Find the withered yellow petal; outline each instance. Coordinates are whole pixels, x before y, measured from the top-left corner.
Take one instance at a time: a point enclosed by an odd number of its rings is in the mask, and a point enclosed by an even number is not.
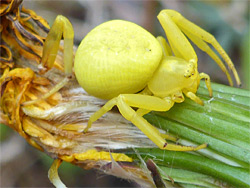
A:
[[[74,154],[75,159],[82,161],[87,160],[93,160],[97,161],[100,160],[104,160],[111,161],[111,156],[116,161],[132,162],[132,158],[131,158],[126,155],[122,153],[114,153],[102,151],[98,152],[98,151],[94,149],[91,149],[83,153],[78,154]]]

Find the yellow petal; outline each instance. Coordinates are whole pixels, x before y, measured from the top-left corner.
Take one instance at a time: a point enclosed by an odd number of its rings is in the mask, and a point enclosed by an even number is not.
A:
[[[81,161],[88,160],[96,160],[94,161],[104,160],[111,161],[111,156],[112,154],[112,158],[116,161],[121,161],[132,162],[132,158],[129,157],[122,153],[114,153],[102,151],[99,152],[96,150],[94,148],[83,153],[78,154],[74,154],[75,158],[76,159]]]

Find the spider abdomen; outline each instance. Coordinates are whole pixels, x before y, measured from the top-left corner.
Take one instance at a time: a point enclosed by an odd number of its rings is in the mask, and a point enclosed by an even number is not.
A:
[[[75,74],[80,85],[90,94],[99,98],[110,99],[124,93],[135,93],[143,89],[151,78],[162,58],[162,52],[160,44],[151,34],[141,27],[131,22],[120,20],[113,20],[102,24],[93,29],[82,41],[76,53],[75,62]]]

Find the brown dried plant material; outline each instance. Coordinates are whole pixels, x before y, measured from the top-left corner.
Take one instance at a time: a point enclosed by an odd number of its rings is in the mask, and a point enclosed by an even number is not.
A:
[[[56,160],[50,171],[50,176],[52,183],[56,186],[62,185],[57,173],[57,169],[62,161],[70,162],[83,168],[88,169],[95,168],[107,174],[112,174],[116,176],[135,181],[145,187],[153,187],[154,183],[147,168],[143,168],[134,163],[132,158],[118,151],[129,148],[146,147],[156,147],[137,127],[133,126],[116,112],[109,112],[102,118],[95,123],[88,133],[84,134],[83,131],[87,124],[88,118],[106,102],[88,95],[79,85],[74,78],[61,90],[45,100],[41,100],[34,105],[26,106],[22,106],[23,102],[37,99],[44,95],[54,86],[64,78],[62,55],[62,50],[59,51],[54,68],[43,75],[39,74],[39,65],[41,57],[43,43],[49,28],[48,24],[43,18],[36,15],[32,10],[28,10],[20,6],[22,1],[16,0],[8,0],[6,1],[1,1],[0,13],[1,17],[1,35],[0,80],[0,92],[1,96],[0,103],[1,108],[0,113],[0,123],[4,123],[16,131],[33,146],[40,150],[45,152]]]
[[[4,69],[8,67],[12,68],[13,66],[13,61],[12,54],[10,50],[7,46],[3,45],[0,45],[1,53],[2,54],[4,54],[4,56],[0,56],[0,63],[0,68]],[[1,62],[5,62],[3,65]]]

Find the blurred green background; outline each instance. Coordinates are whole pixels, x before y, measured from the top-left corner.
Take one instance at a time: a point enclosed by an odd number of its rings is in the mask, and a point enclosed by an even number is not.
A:
[[[159,1],[125,0],[114,0],[110,1],[104,0],[73,0],[69,1],[51,0],[38,0],[34,1],[28,0],[24,0],[24,6],[35,11],[39,15],[46,19],[51,25],[58,14],[61,14],[69,18],[75,30],[75,45],[79,44],[86,34],[96,26],[105,21],[112,19],[125,19],[136,23],[142,26],[151,32],[155,36],[161,35],[165,36],[156,16],[163,9],[174,9],[180,12],[184,16],[209,32],[213,34],[232,59],[237,69],[242,80],[242,88],[249,89],[249,74],[250,70],[249,65],[249,42],[249,0],[198,1],[158,0]],[[16,133],[6,126],[0,124],[1,133],[0,170],[0,187],[52,187],[47,177],[48,170],[52,162],[51,158],[31,147]],[[61,178],[67,186],[72,187],[133,187],[137,185],[112,177],[97,173],[94,171],[86,171],[67,163],[63,163],[59,171]],[[204,72],[209,74],[213,82],[228,84],[225,75],[215,63],[204,53],[195,47],[199,60],[199,72]]]

